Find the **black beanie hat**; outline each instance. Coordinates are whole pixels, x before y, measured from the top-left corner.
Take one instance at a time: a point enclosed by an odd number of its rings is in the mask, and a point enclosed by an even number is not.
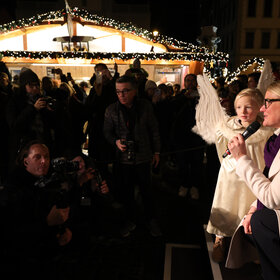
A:
[[[22,87],[29,83],[38,83],[39,85],[39,79],[36,73],[31,70],[32,69],[26,68],[22,68],[22,69],[19,75],[19,83],[21,87]]]

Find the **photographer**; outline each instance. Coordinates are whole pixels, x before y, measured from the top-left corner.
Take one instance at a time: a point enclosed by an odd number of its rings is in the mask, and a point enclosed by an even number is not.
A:
[[[136,202],[134,196],[134,188],[137,183],[141,194],[144,207],[146,221],[152,235],[157,236],[161,235],[157,222],[154,204],[152,200],[151,177],[151,164],[155,167],[159,164],[160,138],[158,124],[152,105],[149,101],[137,97],[138,84],[134,77],[124,75],[117,79],[116,84],[116,93],[119,100],[107,107],[105,114],[104,129],[104,134],[106,139],[112,146],[116,148],[117,161],[116,170],[117,184],[116,197],[125,207],[128,218],[128,222],[123,229],[123,236],[129,235],[130,231],[135,228],[136,218]]]
[[[111,236],[119,233],[119,226],[123,219],[123,212],[120,207],[116,207],[117,203],[112,195],[108,186],[107,180],[103,179],[103,175],[98,168],[97,164],[89,157],[81,153],[74,153],[68,157],[73,161],[79,163],[79,169],[76,173],[76,182],[79,188],[79,196],[80,200],[79,215],[77,221],[83,228],[83,225],[90,229],[90,233],[94,235],[107,235]]]
[[[58,205],[58,198],[60,195],[54,185],[48,186],[43,186],[37,183],[48,176],[50,167],[50,156],[48,147],[39,141],[35,140],[25,145],[18,155],[16,168],[10,177],[8,181],[6,189],[8,194],[9,223],[6,228],[9,229],[9,256],[12,261],[19,266],[19,273],[26,273],[30,276],[31,272],[40,273],[41,269],[56,257],[63,252],[62,247],[68,246],[72,238],[72,233],[67,223],[69,219],[70,209],[69,205],[62,207]]]
[[[18,150],[19,150],[22,144],[32,139],[39,139],[47,145],[51,152],[53,152],[55,148],[56,136],[54,132],[55,124],[55,117],[53,109],[48,104],[42,95],[40,89],[40,81],[36,73],[34,73],[31,69],[23,68],[20,73],[19,78],[20,87],[16,89],[14,94],[9,98],[6,110],[6,117],[8,124],[10,133],[9,136],[9,169],[12,170]]]
[[[54,102],[54,110],[56,122],[55,130],[56,140],[56,145],[55,156],[62,156],[68,149],[82,151],[82,144],[86,141],[86,137],[83,130],[84,125],[88,118],[88,115],[85,109],[85,105],[83,103],[83,93],[80,87],[77,85],[72,77],[69,71],[66,76],[59,67],[58,69],[54,69],[56,74],[60,75],[61,83],[58,88],[49,87],[53,90],[45,90],[47,97],[51,97]],[[48,81],[45,76],[42,81]],[[46,84],[50,85],[50,83],[42,83]]]

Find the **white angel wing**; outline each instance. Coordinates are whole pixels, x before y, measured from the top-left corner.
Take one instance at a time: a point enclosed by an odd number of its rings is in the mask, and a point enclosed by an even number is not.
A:
[[[199,102],[196,107],[196,126],[192,130],[196,133],[200,135],[206,142],[210,144],[215,143],[216,135],[217,124],[221,122],[226,122],[229,116],[227,115],[225,110],[220,103],[217,92],[213,86],[210,82],[208,77],[205,74],[197,76],[198,87],[198,91],[200,95]]]
[[[262,72],[258,82],[257,88],[261,91],[263,95],[265,95],[267,88],[271,83],[275,81],[275,77],[273,73],[270,61],[268,60],[269,59],[265,60]]]

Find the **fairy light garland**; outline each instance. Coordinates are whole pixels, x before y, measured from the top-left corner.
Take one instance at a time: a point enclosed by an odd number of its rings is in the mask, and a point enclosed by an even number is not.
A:
[[[246,61],[241,65],[233,72],[229,74],[228,74],[226,79],[227,83],[231,83],[234,79],[235,80],[237,75],[241,74],[241,73],[246,71],[249,67],[256,63],[257,65],[257,67],[253,70],[258,72],[262,71],[265,60],[266,59],[255,57],[251,59]]]
[[[196,46],[191,43],[185,42],[159,34],[155,39],[153,33],[145,29],[136,27],[130,22],[128,23],[120,22],[116,20],[96,15],[97,14],[91,14],[86,10],[75,7],[71,11],[73,17],[78,17],[83,20],[92,22],[97,25],[106,27],[110,27],[118,30],[132,34],[153,42],[162,44],[167,47],[172,47],[183,53],[190,52],[195,60],[204,57],[206,60],[208,56],[216,60],[228,61],[229,57],[228,54],[220,52],[214,53],[209,53],[208,48]],[[0,35],[8,32],[20,29],[38,25],[46,23],[50,24],[54,21],[65,18],[66,13],[65,9],[57,11],[53,11],[43,14],[37,15],[27,19],[23,19],[11,22],[6,24],[0,25]],[[175,55],[173,59],[177,59],[180,55],[175,52],[169,52]]]
[[[101,52],[83,52],[79,51],[69,52],[45,51],[0,51],[0,56],[5,57],[19,58],[42,59],[48,58],[53,59],[63,58],[65,59],[69,58],[73,59],[102,59],[115,60],[113,59],[122,60],[128,60],[138,58],[142,60],[160,60],[177,61],[194,60],[202,62],[209,63],[213,60],[213,56],[208,54],[198,54],[183,52],[177,53],[179,52],[154,53],[127,53],[117,52],[113,53]],[[220,60],[221,65],[225,68],[227,64],[227,60]]]

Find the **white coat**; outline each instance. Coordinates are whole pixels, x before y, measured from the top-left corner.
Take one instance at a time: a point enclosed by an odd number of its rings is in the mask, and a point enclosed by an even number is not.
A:
[[[279,226],[280,218],[280,187],[279,189],[280,181],[280,149],[274,159],[269,171],[268,178],[265,177],[262,172],[248,155],[241,157],[236,164],[236,174],[245,182],[248,187],[261,202],[268,208],[274,210],[277,216],[278,221],[279,237],[280,235],[280,230]],[[240,267],[247,262],[253,261],[258,258],[256,249],[249,243],[242,232],[243,230],[242,221],[236,230],[231,241],[226,264],[225,264],[227,268],[236,268]],[[274,132],[278,135],[280,133],[280,129]],[[256,200],[252,205],[256,206]]]

